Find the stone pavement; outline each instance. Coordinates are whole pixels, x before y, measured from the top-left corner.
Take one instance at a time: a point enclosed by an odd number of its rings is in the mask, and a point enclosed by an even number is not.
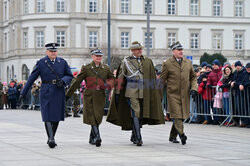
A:
[[[123,131],[118,127],[108,123],[104,119],[100,129],[102,140],[102,146],[98,148],[88,143],[90,127],[82,123],[82,118],[75,118],[71,117],[60,123],[56,137],[56,141],[58,145],[55,149],[50,149],[46,143],[47,139],[43,123],[41,121],[41,116],[39,111],[20,110],[0,110],[0,166],[64,166],[71,165],[76,166],[85,165],[89,166],[108,165],[116,165],[120,166],[131,165],[149,166],[153,165],[172,166],[212,166],[233,166],[237,165],[244,166],[250,165],[250,129],[234,127],[223,127],[208,125],[185,124],[185,130],[188,137],[187,144],[185,145],[169,143],[168,139],[171,123],[167,122],[165,125],[151,126],[144,126],[142,130],[142,135],[144,143],[142,147],[135,146],[129,141],[131,132]]]

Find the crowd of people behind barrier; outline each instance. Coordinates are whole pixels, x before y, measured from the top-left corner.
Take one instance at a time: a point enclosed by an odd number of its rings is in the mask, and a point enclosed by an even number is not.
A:
[[[250,109],[249,105],[250,99],[249,100],[250,94],[250,63],[247,63],[245,67],[240,61],[237,61],[233,64],[225,63],[222,67],[220,63],[217,59],[213,61],[212,65],[203,62],[200,67],[196,68],[195,71],[197,75],[198,91],[199,95],[195,98],[191,100],[191,115],[190,122],[206,124],[217,124],[229,126],[233,126],[250,127]]]
[[[205,125],[208,124],[233,126],[250,127],[250,76],[250,62],[245,66],[239,61],[232,64],[226,63],[222,66],[217,59],[213,61],[212,65],[204,62],[198,67],[195,70],[197,78],[198,89],[198,93],[197,97],[191,99],[191,112],[189,122],[194,123],[201,123]],[[41,85],[41,82],[34,83],[30,91],[22,103],[18,100],[21,91],[24,86],[26,81],[11,80],[11,81],[8,85],[7,82],[0,83],[0,109],[14,109],[18,108],[39,110],[40,106],[39,97],[39,93]],[[166,94],[163,103],[164,109],[168,114]],[[83,90],[80,90],[79,97],[81,107],[82,109],[82,96]],[[72,102],[67,102],[67,108],[72,110],[73,106]],[[109,94],[107,94],[106,106],[108,109],[109,99]],[[166,120],[170,120],[167,114],[166,115]],[[83,84],[81,89],[85,89]]]

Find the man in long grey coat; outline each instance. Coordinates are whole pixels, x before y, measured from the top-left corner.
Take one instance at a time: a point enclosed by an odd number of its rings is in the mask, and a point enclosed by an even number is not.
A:
[[[59,122],[64,120],[65,102],[65,91],[64,87],[70,83],[73,77],[70,69],[66,61],[62,58],[57,57],[58,52],[57,51],[58,43],[49,43],[44,46],[47,48],[46,54],[48,55],[38,61],[34,69],[29,77],[27,82],[20,94],[20,99],[24,98],[27,94],[34,81],[40,76],[42,81],[40,92],[40,97],[41,109],[42,119],[45,123],[45,126],[48,137],[47,143],[50,148],[54,148],[57,145],[54,138]]]
[[[187,137],[184,132],[183,120],[189,118],[190,106],[190,93],[194,97],[197,93],[197,82],[196,77],[191,61],[183,57],[183,49],[182,45],[178,42],[177,42],[170,46],[172,50],[173,56],[164,62],[163,63],[162,72],[160,76],[164,84],[167,80],[167,90],[168,108],[170,112],[170,116],[173,120],[172,128],[170,134],[169,141],[175,143],[179,143],[176,138],[178,134],[180,138],[183,145],[186,144]]]

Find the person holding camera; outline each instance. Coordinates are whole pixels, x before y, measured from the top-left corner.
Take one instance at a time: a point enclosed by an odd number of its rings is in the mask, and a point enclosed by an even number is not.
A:
[[[22,100],[26,95],[36,79],[40,76],[42,81],[40,92],[40,100],[42,119],[45,124],[46,131],[48,136],[48,140],[47,143],[50,148],[54,148],[57,144],[56,144],[54,139],[59,122],[60,121],[64,121],[65,101],[65,89],[64,87],[70,83],[73,77],[71,70],[67,63],[63,58],[57,57],[58,53],[56,48],[60,45],[56,43],[49,43],[45,45],[46,49],[46,56],[38,61],[34,69],[28,79],[26,84],[21,92],[20,99]]]

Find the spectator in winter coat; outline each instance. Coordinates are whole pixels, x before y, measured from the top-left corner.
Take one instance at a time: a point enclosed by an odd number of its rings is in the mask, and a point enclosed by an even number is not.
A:
[[[241,83],[239,87],[240,90],[243,91],[244,95],[243,95],[245,99],[245,101],[249,101],[247,102],[246,102],[244,106],[245,106],[244,109],[245,113],[243,113],[247,116],[249,116],[250,114],[250,107],[249,103],[250,99],[250,63],[247,63],[246,67],[246,71],[244,72],[244,76]],[[250,128],[250,119],[248,118],[243,118],[243,125],[242,126],[243,128],[245,124],[247,128]]]
[[[235,69],[233,81],[231,84],[232,89],[233,88],[235,96],[233,96],[234,101],[233,112],[234,115],[239,115],[243,114],[243,110],[242,106],[244,105],[243,101],[244,102],[241,97],[241,95],[243,95],[240,90],[239,87],[243,79],[244,75],[244,73],[245,69],[240,61],[236,61],[234,65],[236,70]],[[234,123],[232,124],[233,126],[238,125],[239,125],[239,121],[240,119],[236,117],[234,117]]]
[[[207,77],[205,74],[202,79],[202,81],[199,85],[198,89],[198,93],[202,95],[203,103],[203,108],[205,115],[205,122],[204,120],[203,124],[211,124],[212,122],[212,120],[210,114],[210,110],[212,107],[213,106],[212,101],[212,89],[208,88],[207,85]]]
[[[219,81],[222,76],[222,73],[219,60],[217,59],[215,59],[212,64],[213,66],[213,71],[208,74],[207,87],[211,89],[212,89],[212,94],[214,97],[215,93],[215,90],[217,89],[213,88],[213,86],[217,86],[218,81]],[[217,116],[214,115],[217,114],[217,110],[214,108],[213,107],[214,120],[213,124],[218,124],[219,122],[219,120]]]
[[[223,93],[223,108],[225,112],[225,114],[229,116],[230,115],[229,98],[229,93],[231,85],[231,83],[233,80],[233,76],[232,69],[231,67],[227,65],[228,66],[224,66],[222,70],[223,74],[220,80],[217,85],[218,87],[219,85],[219,89],[221,89]],[[230,119],[228,118],[226,122],[225,121],[224,125],[228,125],[228,123]]]
[[[8,96],[9,94],[8,100],[10,100],[11,108],[12,109],[16,109],[17,99],[17,92],[16,87],[13,86],[16,85],[12,82],[11,81],[10,86],[8,90]]]

